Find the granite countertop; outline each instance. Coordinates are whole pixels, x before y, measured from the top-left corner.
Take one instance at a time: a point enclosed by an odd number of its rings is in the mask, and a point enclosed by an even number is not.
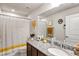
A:
[[[60,48],[56,46],[56,45],[48,43],[43,43],[42,41],[32,40],[27,40],[27,42],[33,46],[40,51],[48,56],[55,56],[55,55],[48,52],[48,48],[51,48],[53,47]],[[62,50],[64,50],[70,54],[69,56],[75,56],[73,51],[65,49]]]

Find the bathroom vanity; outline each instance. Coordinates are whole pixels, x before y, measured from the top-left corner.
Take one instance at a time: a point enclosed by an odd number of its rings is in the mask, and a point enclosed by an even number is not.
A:
[[[61,50],[60,48],[54,45],[52,45],[50,43],[44,43],[42,41],[37,41],[37,40],[27,40],[27,56],[74,56],[74,52],[70,50],[64,49],[62,48]],[[51,51],[53,51],[53,52],[50,53],[48,50],[51,48],[56,48],[57,49],[51,50]],[[67,52],[68,55],[65,54],[62,54],[62,52]],[[60,51],[56,51],[56,50],[60,50]],[[54,51],[55,50],[55,52]],[[56,53],[55,53],[56,52]],[[61,53],[60,53],[61,52]],[[59,54],[58,54],[59,53]],[[59,55],[60,54],[60,55]]]
[[[51,47],[50,44],[46,43],[42,43],[41,41],[33,40],[27,40],[27,56],[48,56],[49,54],[49,56],[53,54],[48,53],[47,49]]]
[[[31,44],[27,43],[27,56],[47,56],[45,54],[33,46]]]

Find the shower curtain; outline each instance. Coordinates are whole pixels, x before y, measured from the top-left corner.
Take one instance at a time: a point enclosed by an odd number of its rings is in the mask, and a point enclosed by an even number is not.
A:
[[[19,47],[19,46],[24,46],[26,44],[26,41],[30,34],[30,20],[27,19],[23,19],[24,18],[14,17],[14,16],[7,16],[7,15],[2,15],[2,14],[0,15],[0,53],[1,55],[5,55],[4,53],[1,52],[4,52],[9,50],[13,51],[13,49]],[[2,54],[1,54],[2,53]]]

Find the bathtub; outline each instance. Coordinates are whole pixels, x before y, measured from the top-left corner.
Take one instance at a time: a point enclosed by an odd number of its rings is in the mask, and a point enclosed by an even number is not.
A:
[[[13,49],[7,50],[9,51],[0,52],[0,56],[17,56],[15,54],[19,52],[25,52],[26,50],[26,46],[20,46],[22,47],[18,47]]]

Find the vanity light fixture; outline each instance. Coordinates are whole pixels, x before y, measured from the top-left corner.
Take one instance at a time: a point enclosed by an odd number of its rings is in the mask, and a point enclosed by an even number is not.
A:
[[[36,20],[32,20],[32,26],[35,30],[36,24]]]

